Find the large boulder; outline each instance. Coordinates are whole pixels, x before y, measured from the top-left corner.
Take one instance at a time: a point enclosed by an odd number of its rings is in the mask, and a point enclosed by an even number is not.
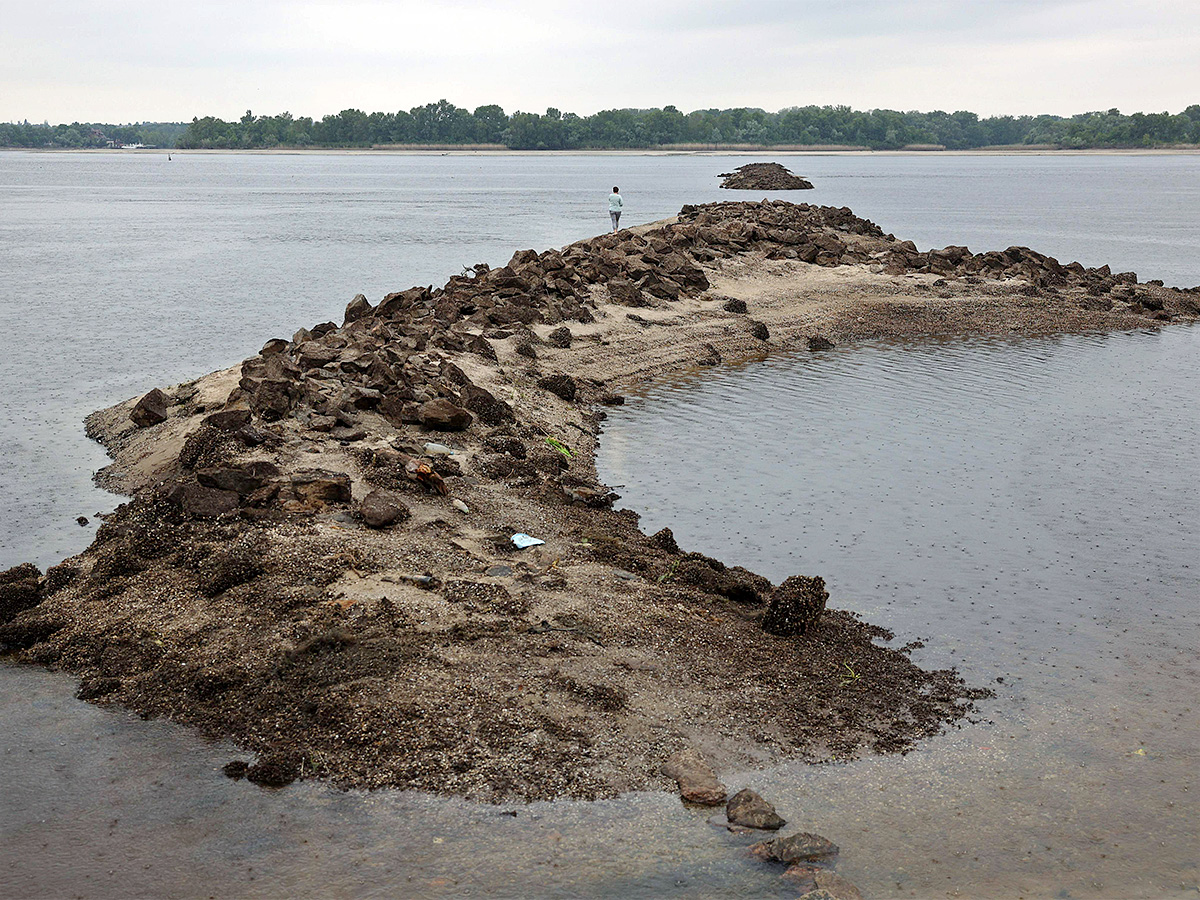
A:
[[[167,417],[167,396],[160,390],[155,388],[142,397],[130,412],[130,418],[138,428],[142,428],[163,422]]]
[[[364,295],[360,293],[353,298],[346,307],[344,317],[344,324],[348,324],[371,314],[375,310]]]

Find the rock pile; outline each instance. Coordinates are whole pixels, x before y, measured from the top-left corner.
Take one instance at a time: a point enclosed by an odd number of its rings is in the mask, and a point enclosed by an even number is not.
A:
[[[752,163],[740,167],[731,173],[722,173],[719,177],[724,179],[720,188],[742,190],[768,190],[768,191],[813,189],[813,185],[804,178],[795,175],[788,169],[779,163]]]

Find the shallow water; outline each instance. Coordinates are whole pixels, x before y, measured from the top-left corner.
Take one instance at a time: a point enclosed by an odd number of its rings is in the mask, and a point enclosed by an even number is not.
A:
[[[928,667],[956,666],[971,683],[992,685],[999,696],[983,705],[986,722],[964,728],[907,757],[864,760],[842,767],[786,767],[772,781],[786,793],[800,792],[814,817],[845,827],[843,866],[874,895],[928,896],[955,887],[966,896],[1159,896],[1198,890],[1197,803],[1200,610],[1200,474],[1200,401],[1194,389],[1200,329],[1183,327],[1151,332],[1013,341],[975,340],[928,344],[883,344],[821,354],[779,354],[764,361],[658,384],[610,416],[598,465],[608,482],[624,484],[648,531],[670,525],[680,544],[781,580],[792,573],[822,574],[832,601],[896,632],[898,641],[925,640],[913,658]]]
[[[998,689],[982,723],[939,737],[908,756],[727,776],[729,786],[755,785],[797,826],[825,833],[844,847],[839,870],[874,896],[1196,896],[1196,687],[1197,514],[1195,369],[1197,330],[1173,328],[1155,333],[1008,343],[968,342],[780,357],[662,386],[610,419],[602,448],[609,474],[649,527],[669,523],[684,544],[780,577],[796,570],[825,574],[839,603],[928,645],[917,657]],[[0,569],[27,559],[50,565],[91,541],[73,519],[115,504],[89,482],[105,456],[82,436],[81,418],[92,409],[238,361],[267,339],[339,315],[349,297],[444,280],[471,262],[504,263],[515,248],[563,245],[605,225],[603,197],[619,182],[635,223],[673,215],[683,203],[745,197],[715,189],[715,176],[745,158],[278,156],[0,153],[0,323],[8,355],[0,386]],[[190,731],[74,701],[72,678],[2,663],[0,673],[4,797],[0,805],[0,893],[22,896],[793,896],[771,868],[744,857],[744,844],[663,795],[496,810],[411,794],[338,792],[305,783],[274,793],[224,779],[218,768],[237,754]],[[811,157],[784,160],[818,187],[789,199],[848,206],[923,248],[961,242],[978,251],[1017,244],[1182,285],[1200,284],[1200,157],[949,158]],[[778,429],[755,438],[755,408]],[[686,446],[689,471],[670,468]]]

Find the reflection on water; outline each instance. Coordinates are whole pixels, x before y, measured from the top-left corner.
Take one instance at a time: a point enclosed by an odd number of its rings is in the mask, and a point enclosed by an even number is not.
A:
[[[729,787],[753,786],[774,801],[792,827],[826,834],[843,848],[838,870],[874,897],[1195,897],[1198,890],[1196,774],[1200,556],[1199,398],[1193,388],[1200,329],[1174,328],[1158,333],[867,347],[818,355],[781,356],[659,385],[611,416],[602,443],[602,471],[643,513],[646,529],[670,525],[683,545],[759,569],[777,580],[796,571],[824,574],[837,604],[895,629],[898,642],[925,639],[924,665],[957,665],[972,682],[997,689],[980,722],[938,737],[908,755],[728,775]],[[9,665],[0,670],[5,800],[0,807],[0,879],[15,896],[304,896],[791,897],[777,869],[746,857],[749,838],[730,836],[664,793],[611,801],[493,808],[413,794],[345,793],[305,782],[274,793],[224,779],[218,768],[237,753],[181,728],[75,702],[70,678]]]

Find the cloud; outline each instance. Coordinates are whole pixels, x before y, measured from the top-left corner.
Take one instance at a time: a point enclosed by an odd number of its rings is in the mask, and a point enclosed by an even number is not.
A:
[[[848,104],[859,108],[964,109],[989,113],[1070,113],[1117,106],[1125,110],[1178,110],[1200,100],[1200,4],[1184,0],[1137,5],[1119,0],[894,0],[695,2],[612,2],[605,4],[442,2],[219,0],[186,6],[150,0],[45,1],[14,6],[0,35],[0,119],[100,120],[189,119],[195,115],[239,116],[245,109],[318,116],[352,106],[368,110],[405,109],[444,97],[463,107],[497,102],[507,110],[554,107],[586,114],[608,107],[675,105],[682,109],[749,105],[771,109],[810,104]]]

